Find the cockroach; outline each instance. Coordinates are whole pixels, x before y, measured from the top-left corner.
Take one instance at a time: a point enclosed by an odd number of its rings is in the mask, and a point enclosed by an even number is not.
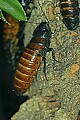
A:
[[[63,18],[63,22],[68,29],[70,30],[74,30],[78,27],[79,23],[79,5],[78,0],[60,0],[60,11]]]
[[[44,67],[43,71],[46,79],[47,79],[46,74],[46,54],[48,51],[52,51],[52,58],[55,59],[54,52],[53,54],[53,49],[48,47],[50,46],[50,43],[51,34],[51,30],[47,22],[43,22],[41,23],[40,23],[34,31],[33,33],[33,37],[28,45],[25,49],[24,52],[23,52],[21,57],[19,63],[15,72],[13,83],[13,88],[15,92],[15,93],[20,94],[24,94],[31,85],[31,84],[33,81],[37,73],[39,67],[41,63],[41,61],[44,61]]]

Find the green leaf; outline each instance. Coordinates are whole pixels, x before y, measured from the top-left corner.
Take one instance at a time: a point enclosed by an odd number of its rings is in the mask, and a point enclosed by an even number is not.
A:
[[[20,3],[16,0],[0,0],[0,9],[1,9],[10,15],[19,20],[26,21],[27,20],[25,12],[22,7]]]
[[[4,21],[9,24],[8,22],[2,13],[2,10],[0,8],[0,18]]]

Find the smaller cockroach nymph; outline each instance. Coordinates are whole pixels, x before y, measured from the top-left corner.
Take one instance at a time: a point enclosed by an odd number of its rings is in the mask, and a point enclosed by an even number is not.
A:
[[[48,22],[42,22],[42,24],[41,22],[34,31],[33,33],[33,37],[28,45],[23,52],[19,62],[17,68],[15,72],[13,83],[13,88],[16,94],[17,92],[18,96],[20,94],[24,94],[31,85],[31,84],[33,81],[37,73],[39,67],[41,63],[41,61],[44,61],[44,66],[43,71],[46,79],[47,79],[46,74],[46,53],[50,51],[52,51],[52,58],[55,59],[54,53],[53,52],[53,48],[49,48],[50,44],[51,32],[51,30],[48,24],[46,23]]]
[[[63,22],[68,29],[70,30],[74,30],[78,27],[79,23],[79,5],[78,0],[60,0],[60,11],[63,18]]]

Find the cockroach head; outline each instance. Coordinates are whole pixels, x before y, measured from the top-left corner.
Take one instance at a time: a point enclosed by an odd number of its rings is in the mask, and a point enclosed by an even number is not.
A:
[[[48,23],[46,22],[41,22],[36,28],[33,33],[34,38],[35,37],[38,37],[50,39],[51,37],[51,30]]]

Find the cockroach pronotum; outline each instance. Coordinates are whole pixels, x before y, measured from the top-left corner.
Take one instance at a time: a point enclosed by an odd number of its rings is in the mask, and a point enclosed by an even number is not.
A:
[[[60,8],[61,14],[63,17],[63,22],[68,29],[70,30],[74,30],[78,27],[79,21],[79,5],[78,0],[60,0]]]
[[[31,85],[31,82],[33,82],[35,75],[36,77],[37,71],[38,69],[42,60],[44,61],[44,67],[43,71],[46,79],[46,61],[44,60],[46,60],[45,56],[46,58],[46,54],[48,51],[52,51],[52,58],[55,59],[54,56],[55,58],[53,51],[53,49],[51,48],[49,48],[51,35],[51,30],[49,26],[46,22],[42,22],[34,31],[33,33],[33,37],[28,45],[25,49],[24,52],[23,52],[18,65],[15,73],[13,82],[13,86],[15,93],[20,94],[24,94]]]

